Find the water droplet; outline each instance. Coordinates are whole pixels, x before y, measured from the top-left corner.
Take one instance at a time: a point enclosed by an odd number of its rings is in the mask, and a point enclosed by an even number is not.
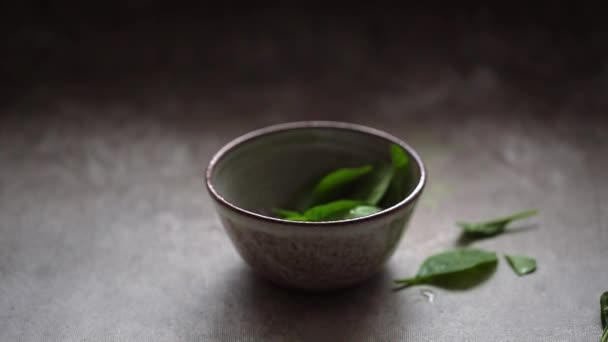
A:
[[[435,293],[432,291],[428,289],[422,289],[421,291],[420,289],[420,294],[425,298],[428,303],[433,303],[435,297]]]

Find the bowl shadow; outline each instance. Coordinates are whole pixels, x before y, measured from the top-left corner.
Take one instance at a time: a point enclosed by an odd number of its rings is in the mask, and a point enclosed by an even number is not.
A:
[[[389,270],[385,269],[360,284],[344,289],[325,292],[307,292],[281,287],[262,278],[246,267],[242,266],[233,270],[225,284],[224,298],[215,298],[224,305],[213,323],[215,335],[221,333],[223,338],[237,339],[247,337],[256,340],[272,341],[279,340],[350,341],[376,337],[383,334],[382,327],[389,321],[407,322],[406,307],[399,304],[391,290],[392,278]],[[240,321],[232,323],[233,330],[227,333],[226,326],[236,318]]]

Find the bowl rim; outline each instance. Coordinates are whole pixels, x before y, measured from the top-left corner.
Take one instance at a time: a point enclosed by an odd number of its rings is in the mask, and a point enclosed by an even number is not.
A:
[[[208,191],[216,201],[224,207],[242,215],[255,219],[273,223],[304,227],[321,226],[325,227],[359,223],[382,218],[395,213],[412,203],[419,197],[426,183],[426,171],[423,161],[415,149],[402,140],[384,131],[364,125],[346,122],[319,120],[289,122],[272,125],[257,129],[239,136],[230,141],[218,150],[211,159],[205,171],[205,182]],[[396,144],[405,149],[418,165],[420,172],[418,183],[408,196],[398,203],[379,212],[364,217],[333,221],[292,221],[264,215],[244,209],[228,201],[219,194],[213,186],[212,179],[215,167],[228,152],[248,142],[276,133],[311,128],[321,128],[342,130],[372,135]]]

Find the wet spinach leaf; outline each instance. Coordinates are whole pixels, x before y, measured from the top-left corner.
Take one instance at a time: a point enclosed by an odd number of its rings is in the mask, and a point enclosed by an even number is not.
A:
[[[513,270],[517,275],[522,276],[533,272],[536,270],[537,264],[535,259],[526,256],[516,255],[505,255],[505,258]]]
[[[413,285],[431,283],[440,277],[447,275],[459,275],[466,276],[468,271],[487,265],[495,265],[498,259],[495,252],[472,248],[461,248],[440,253],[429,257],[422,263],[417,274],[413,277],[395,280],[396,285],[409,286]]]
[[[497,235],[503,233],[507,225],[513,221],[526,218],[537,214],[539,210],[533,209],[530,210],[522,211],[511,215],[491,220],[473,223],[467,222],[457,222],[457,225],[460,226],[465,234],[473,236],[481,236],[479,237]]]

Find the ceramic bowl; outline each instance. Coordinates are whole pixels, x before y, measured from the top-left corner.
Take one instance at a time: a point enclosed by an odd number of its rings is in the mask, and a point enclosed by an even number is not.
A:
[[[259,129],[237,138],[219,150],[212,159],[206,171],[206,185],[227,234],[241,257],[260,275],[277,284],[291,288],[315,291],[330,290],[348,287],[367,279],[379,271],[394,252],[403,234],[425,184],[425,171],[421,158],[409,145],[389,134],[369,127],[344,122],[309,121],[282,124]],[[373,215],[355,219],[320,222],[306,222],[288,221],[274,217],[269,210],[274,207],[282,207],[321,176],[336,168],[360,166],[371,162],[390,161],[389,145],[393,143],[398,144],[409,154],[411,173],[414,177],[409,194],[395,205]]]

